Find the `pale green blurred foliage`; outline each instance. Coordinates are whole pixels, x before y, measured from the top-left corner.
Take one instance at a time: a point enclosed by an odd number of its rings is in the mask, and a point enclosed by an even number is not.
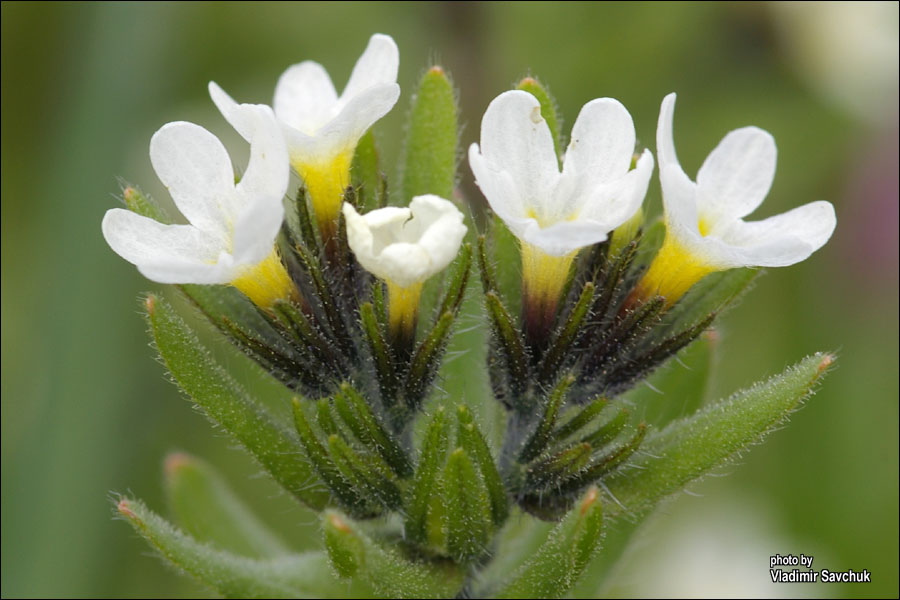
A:
[[[581,105],[595,96],[615,96],[632,111],[640,142],[654,149],[657,110],[664,93],[679,92],[678,155],[690,175],[727,130],[752,123],[773,133],[780,148],[777,178],[761,217],[821,198],[836,204],[838,228],[829,245],[800,266],[771,271],[721,325],[721,355],[714,387],[718,395],[731,392],[816,350],[839,350],[839,367],[805,409],[728,477],[698,485],[705,498],[681,497],[679,505],[717,507],[717,497],[751,495],[777,527],[778,548],[752,542],[764,552],[813,554],[819,568],[871,570],[870,586],[816,586],[814,594],[894,596],[898,593],[898,437],[897,110],[863,124],[817,93],[787,42],[802,32],[764,4],[352,4],[61,4],[4,2],[2,6],[2,586],[3,596],[151,596],[202,595],[206,592],[162,566],[124,524],[112,521],[110,490],[130,490],[162,509],[161,462],[168,450],[183,449],[210,460],[298,549],[316,543],[314,518],[283,495],[188,406],[153,358],[135,300],[138,291],[158,288],[106,248],[98,228],[104,210],[117,205],[117,175],[168,201],[146,158],[150,135],[166,121],[191,120],[238,142],[206,96],[206,82],[214,79],[241,99],[269,103],[277,76],[290,64],[309,58],[324,63],[340,87],[371,32],[391,33],[400,47],[402,98],[392,113],[375,128],[390,165],[395,161],[410,85],[433,59],[448,67],[460,89],[464,121],[463,148],[477,138],[479,121],[488,101],[529,71],[546,80],[559,102],[567,131]],[[460,168],[463,193],[479,203],[468,166]],[[752,564],[760,580],[768,579],[768,554]],[[660,210],[656,177],[648,195],[651,214]],[[672,553],[680,552],[678,538],[668,538]]]

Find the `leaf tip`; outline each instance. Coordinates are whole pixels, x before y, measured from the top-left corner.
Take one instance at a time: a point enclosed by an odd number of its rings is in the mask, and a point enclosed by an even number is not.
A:
[[[340,515],[334,512],[329,512],[326,516],[329,526],[341,533],[348,534],[352,532],[350,527],[340,516]]]
[[[144,301],[144,305],[147,312],[151,317],[154,313],[157,300],[156,296],[153,294],[148,294]]]
[[[119,514],[130,520],[137,521],[138,518],[135,512],[133,512],[130,506],[130,499],[126,498],[122,498],[117,502],[116,509]]]
[[[193,457],[186,453],[181,451],[169,453],[164,460],[163,468],[166,477],[169,478],[176,474],[177,471],[189,465],[194,461]]]
[[[591,486],[583,497],[580,507],[580,514],[583,516],[591,509],[598,500],[599,494],[598,490],[596,486]]]
[[[826,353],[822,355],[822,356],[817,368],[817,375],[821,375],[833,365],[836,360],[836,355],[830,353]]]

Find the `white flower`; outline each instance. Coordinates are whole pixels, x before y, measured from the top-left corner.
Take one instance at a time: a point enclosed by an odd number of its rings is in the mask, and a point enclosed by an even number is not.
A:
[[[175,204],[190,224],[164,224],[124,209],[109,209],[102,222],[103,236],[114,251],[137,267],[145,277],[161,283],[233,284],[264,307],[293,288],[272,246],[282,224],[284,212],[282,201],[289,180],[289,165],[284,142],[269,106],[241,105],[235,111],[248,131],[251,144],[251,154],[247,170],[236,185],[230,157],[220,141],[204,128],[186,121],[165,124],[151,139],[150,156],[154,169],[171,194]]]
[[[760,221],[746,222],[742,220],[762,203],[772,184],[776,163],[776,145],[770,134],[756,127],[747,127],[731,131],[708,156],[699,171],[695,183],[684,173],[677,159],[672,138],[675,93],[667,95],[662,104],[657,131],[657,147],[667,230],[664,244],[641,285],[646,293],[659,293],[672,302],[682,295],[691,285],[710,272],[745,266],[788,266],[804,260],[828,241],[837,223],[833,207],[828,201],[816,201]]]
[[[281,75],[275,90],[274,111],[286,141],[291,163],[305,181],[319,219],[336,219],[341,203],[341,193],[350,182],[349,169],[357,142],[373,124],[390,111],[398,99],[400,91],[396,81],[399,61],[398,48],[390,36],[375,33],[355,66],[343,92],[339,97],[327,72],[319,63],[307,61],[291,66]],[[248,140],[249,131],[235,110],[237,103],[213,82],[209,83],[209,92],[214,102],[228,121]]]
[[[449,265],[456,255],[467,229],[463,222],[463,215],[452,202],[434,195],[414,196],[408,208],[386,207],[361,215],[348,202],[342,206],[346,223],[348,242],[358,261],[368,271],[398,288],[407,288],[420,284]]]
[[[634,170],[630,170],[635,143],[635,133],[631,116],[619,102],[611,98],[594,99],[583,107],[574,125],[561,173],[558,164],[551,132],[540,112],[540,104],[534,96],[524,91],[507,91],[492,101],[482,119],[481,146],[473,143],[469,152],[469,162],[478,184],[493,210],[519,239],[551,256],[562,257],[582,247],[604,241],[611,231],[626,221],[638,210],[646,193],[653,166],[653,157],[645,149]]]

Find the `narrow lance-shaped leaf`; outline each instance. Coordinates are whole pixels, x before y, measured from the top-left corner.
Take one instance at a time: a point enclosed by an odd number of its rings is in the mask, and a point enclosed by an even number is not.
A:
[[[552,435],[552,441],[557,442],[562,441],[576,433],[585,427],[597,416],[601,413],[608,403],[606,398],[600,397],[593,400],[566,422],[557,428]]]
[[[588,314],[593,300],[595,285],[591,282],[587,282],[583,287],[580,296],[567,318],[565,323],[545,354],[538,369],[538,381],[544,384],[550,383],[557,375],[566,355],[581,329],[581,325]]]
[[[184,529],[202,542],[208,542],[223,550],[250,557],[273,557],[287,554],[288,550],[282,541],[242,502],[221,477],[211,466],[197,458],[183,453],[172,453],[165,460],[165,476],[166,490],[170,507]]]
[[[681,490],[689,483],[732,459],[743,450],[759,442],[786,419],[812,391],[813,387],[834,361],[833,354],[815,354],[780,374],[737,393],[730,398],[711,405],[691,417],[675,421],[663,430],[647,437],[638,458],[634,459],[638,468],[617,471],[604,481],[618,503],[610,506],[611,517],[629,514],[641,514],[664,498]]]
[[[338,501],[348,509],[361,516],[372,516],[368,508],[363,506],[363,501],[357,495],[352,486],[342,474],[334,463],[324,445],[321,443],[306,417],[299,398],[293,398],[292,405],[295,425],[304,452],[318,475],[330,491],[334,494]]]
[[[362,331],[369,346],[375,365],[375,373],[384,405],[390,407],[395,403],[398,383],[396,366],[385,336],[383,328],[379,323],[376,311],[371,303],[365,303],[360,306],[360,318]]]
[[[444,465],[448,442],[448,437],[445,411],[444,407],[438,407],[426,430],[407,508],[405,527],[405,536],[413,542],[423,543],[426,538],[426,525],[429,503],[432,496],[435,481]]]
[[[322,509],[328,500],[328,493],[316,484],[317,478],[310,464],[306,461],[297,437],[281,426],[213,359],[194,333],[174,311],[167,301],[150,294],[145,301],[148,320],[155,343],[162,359],[176,381],[204,411],[208,417],[221,426],[240,442],[279,483],[296,497],[313,508]]]
[[[452,198],[455,178],[458,134],[457,107],[453,87],[445,71],[440,66],[433,66],[424,74],[414,95],[405,148],[405,158],[402,187],[404,204],[408,204],[416,195],[434,194],[447,199]]]
[[[455,314],[458,310],[464,298],[469,276],[472,254],[472,249],[471,244],[466,243],[461,246],[456,262],[456,265],[449,279],[449,283],[443,300],[437,315],[442,315],[450,310]]]
[[[413,468],[407,455],[393,435],[386,431],[363,397],[351,386],[345,382],[340,387],[340,391],[335,397],[335,408],[338,414],[361,442],[371,451],[381,456],[399,477],[407,477],[413,474]]]
[[[458,561],[464,563],[474,560],[486,552],[488,542],[493,531],[488,489],[463,448],[458,448],[450,454],[444,472],[443,485],[447,530],[447,546],[451,556]]]
[[[333,597],[348,593],[347,584],[336,580],[332,575],[324,555],[318,552],[290,555],[274,559],[262,560],[239,556],[223,550],[218,550],[187,535],[149,509],[140,500],[122,499],[117,504],[118,513],[168,561],[227,598],[312,598]],[[360,594],[372,593],[363,585],[355,583],[353,592]]]
[[[575,379],[572,375],[562,378],[550,393],[541,419],[532,435],[526,443],[519,457],[520,462],[525,463],[536,457],[546,448],[550,441],[560,412],[565,401],[566,392]]]
[[[509,515],[509,500],[507,496],[506,489],[486,440],[473,418],[471,413],[465,405],[460,405],[457,410],[458,424],[458,436],[459,443],[474,461],[481,474],[488,492],[490,500],[492,517],[495,525],[500,527]]]
[[[602,530],[602,510],[597,489],[591,487],[561,523],[554,528],[536,554],[516,571],[511,578],[493,597],[499,598],[558,598],[564,596],[581,575],[599,546]]]
[[[357,193],[359,204],[367,209],[371,209],[377,206],[381,183],[380,179],[379,158],[374,136],[371,128],[359,141],[356,147],[351,168],[351,176],[353,185],[358,189]]]
[[[336,434],[331,434],[328,439],[330,454],[334,462],[345,478],[352,482],[362,497],[375,499],[390,510],[397,510],[402,503],[401,492],[389,478],[387,465],[378,464],[378,460],[371,456],[359,453],[351,447]]]
[[[326,548],[333,567],[341,576],[361,580],[373,588],[377,597],[400,598],[451,598],[456,596],[464,583],[464,573],[456,566],[446,562],[439,565],[425,562],[411,562],[397,552],[381,545],[370,537],[350,519],[335,511],[325,511],[322,517]]]
[[[150,196],[142,192],[138,187],[125,184],[122,189],[123,199],[128,209],[138,214],[155,220],[166,225],[172,223],[171,219],[164,209]]]
[[[720,314],[739,299],[752,285],[756,279],[764,273],[762,269],[740,268],[710,274],[691,288],[684,298],[673,306],[664,317],[664,326],[659,332],[659,337],[689,328],[702,320],[710,313]]]
[[[404,398],[411,409],[417,408],[421,403],[440,366],[441,356],[448,343],[454,319],[454,314],[448,310],[438,318],[433,328],[423,339],[410,361],[410,365],[404,382]]]
[[[628,393],[628,403],[636,408],[636,413],[643,421],[660,428],[675,419],[693,414],[702,404],[706,396],[719,334],[714,330],[708,330],[670,361],[653,374],[645,384]]]
[[[518,392],[523,391],[528,382],[529,376],[529,360],[525,347],[525,343],[511,316],[496,293],[490,292],[485,295],[485,302],[498,344],[502,351],[504,360],[510,375],[510,386]]]

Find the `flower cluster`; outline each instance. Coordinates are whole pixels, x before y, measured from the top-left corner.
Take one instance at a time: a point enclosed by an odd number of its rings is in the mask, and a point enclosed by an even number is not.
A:
[[[464,241],[470,230],[453,197],[458,144],[456,95],[445,70],[434,66],[423,75],[410,112],[402,189],[392,195],[407,206],[391,206],[371,127],[398,102],[398,50],[391,37],[375,34],[339,96],[323,66],[309,60],[290,67],[277,82],[273,106],[237,103],[214,82],[208,93],[228,123],[250,144],[250,160],[238,180],[224,145],[201,126],[183,122],[165,124],[150,140],[150,162],[188,224],[175,223],[148,197],[130,186],[123,195],[129,210],[114,208],[103,218],[102,231],[111,248],[153,281],[175,284],[232,343],[300,397],[293,401],[294,430],[286,438],[281,424],[247,399],[223,408],[222,370],[210,369],[219,387],[196,387],[197,395],[216,390],[204,409],[242,442],[286,488],[315,509],[335,504],[356,519],[397,513],[402,517],[404,548],[420,562],[448,560],[473,572],[490,558],[492,541],[514,505],[543,519],[559,519],[582,497],[581,516],[599,507],[595,485],[622,476],[648,431],[619,406],[608,411],[609,402],[698,337],[750,281],[739,267],[789,265],[805,259],[828,240],[836,224],[832,206],[822,200],[758,222],[743,221],[767,196],[775,170],[775,144],[769,133],[750,127],[730,132],[707,158],[693,182],[676,159],[672,130],[675,95],[665,97],[660,111],[656,149],[665,212],[663,222],[645,223],[642,207],[655,166],[650,149],[637,149],[634,122],[624,106],[610,97],[591,100],[580,110],[563,153],[552,100],[541,84],[530,78],[491,101],[482,119],[480,141],[468,149],[469,166],[494,215],[474,245]],[[497,460],[468,407],[458,406],[454,438],[444,408],[433,411],[417,449],[412,432],[438,377],[466,294],[472,258],[479,264],[489,338],[487,369],[494,398],[506,409],[506,428]],[[146,305],[159,348],[165,356],[171,340],[181,345],[174,357],[209,358],[184,348],[191,336],[157,315],[164,303],[151,296]],[[521,279],[512,290],[500,284],[496,266],[506,239],[521,255]],[[302,183],[290,191],[291,168]]]

